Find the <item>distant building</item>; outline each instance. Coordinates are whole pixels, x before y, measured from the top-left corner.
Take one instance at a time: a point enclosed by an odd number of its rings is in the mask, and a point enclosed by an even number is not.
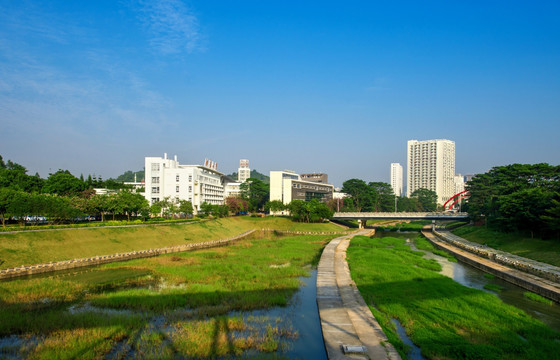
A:
[[[249,160],[243,159],[241,160],[240,161],[240,165],[238,171],[238,177],[237,182],[241,183],[245,182],[251,175],[251,171],[249,167]]]
[[[230,197],[239,197],[241,194],[241,182],[230,181],[228,180],[232,180],[228,177],[226,177],[224,183],[224,199]]]
[[[407,144],[407,195],[410,196],[415,190],[423,188],[436,192],[438,199],[438,203],[442,204],[455,194],[455,145],[454,141],[443,139],[421,141],[415,140],[409,140]]]
[[[96,195],[101,195],[116,194],[117,192],[117,190],[105,188],[96,188],[92,189],[94,190]]]
[[[145,182],[143,181],[138,182],[134,181],[136,182],[123,182],[124,186],[125,185],[131,186],[132,189],[136,191],[140,190],[145,188]]]
[[[307,174],[300,174],[301,180],[305,181],[309,181],[319,183],[328,184],[328,175],[323,173],[309,173]]]
[[[180,165],[176,155],[173,160],[167,158],[167,153],[162,157],[145,157],[145,198],[149,201],[150,205],[167,197],[173,200],[184,200],[191,201],[195,212],[200,211],[200,205],[205,202],[216,205],[220,205],[224,203],[224,175],[217,170],[217,164],[206,160],[204,165]]]
[[[315,181],[304,180],[302,176],[292,171],[286,170],[284,171],[270,171],[270,201],[278,200],[288,205],[293,200],[298,200],[309,201],[313,199],[318,199],[319,201],[326,202],[333,199],[334,185],[324,183]],[[312,176],[315,180],[326,179],[326,174],[319,174],[323,176]]]
[[[390,178],[391,176],[391,186],[395,195],[400,197],[401,195],[402,197],[403,189],[403,168],[401,164],[399,163],[391,163]]]
[[[460,174],[456,174],[458,175],[455,175],[454,180],[455,186],[454,195],[464,191],[465,189],[465,177]]]

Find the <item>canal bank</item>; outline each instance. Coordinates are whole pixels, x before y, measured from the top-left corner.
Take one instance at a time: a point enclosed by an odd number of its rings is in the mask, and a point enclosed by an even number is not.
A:
[[[333,239],[324,249],[318,266],[317,285],[317,302],[325,346],[329,359],[400,359],[399,355],[387,338],[383,331],[366,304],[352,280],[346,259],[346,252],[352,235]],[[362,231],[353,235],[367,235],[371,231]]]
[[[445,232],[433,231],[431,226],[427,226],[422,231],[423,236],[438,248],[452,254],[461,261],[490,274],[559,303],[560,303],[560,283],[549,279],[503,265],[492,260],[497,257],[491,254],[486,258],[476,255],[480,253],[483,255],[487,253],[489,249],[482,249],[478,246],[472,246],[473,250],[469,251],[468,243],[465,239],[458,240],[456,235]],[[517,267],[528,267],[527,265],[521,264],[522,260],[516,259]],[[467,247],[457,248],[458,243],[463,244],[467,244]],[[507,255],[500,254],[500,258],[507,258]],[[552,269],[551,273],[555,273],[556,269]],[[554,267],[548,266],[549,269]]]

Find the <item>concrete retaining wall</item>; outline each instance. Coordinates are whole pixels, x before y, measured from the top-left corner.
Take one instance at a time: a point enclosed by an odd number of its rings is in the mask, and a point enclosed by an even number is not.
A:
[[[560,268],[554,266],[518,256],[505,252],[467,241],[467,240],[448,232],[441,232],[434,228],[433,232],[438,238],[452,245],[481,257],[486,258],[495,262],[521,271],[541,277],[560,284]]]
[[[251,230],[230,238],[168,247],[128,252],[109,255],[96,256],[87,258],[82,258],[36,265],[24,266],[0,270],[0,279],[4,279],[30,275],[91,266],[99,265],[112,262],[132,260],[139,258],[151,257],[164,254],[181,252],[228,245],[232,242],[239,240],[252,234],[257,230]]]
[[[504,264],[497,263],[491,255],[483,248],[478,251],[470,251],[451,242],[442,234],[437,235],[437,232],[430,229],[424,229],[422,232],[427,239],[437,248],[448,252],[452,254],[460,261],[468,264],[482,271],[493,274],[497,277],[554,301],[560,304],[560,283],[539,276],[531,273],[509,267]]]
[[[156,256],[165,254],[189,251],[228,245],[233,242],[244,238],[254,234],[257,230],[254,229],[233,237],[224,239],[175,246],[122,253],[61,261],[6,269],[0,270],[0,280],[49,272],[99,265],[112,262],[123,261]],[[269,229],[261,229],[261,232],[273,232],[277,234],[288,235],[288,234],[299,235],[330,235],[341,234],[334,232],[311,232],[289,231]]]

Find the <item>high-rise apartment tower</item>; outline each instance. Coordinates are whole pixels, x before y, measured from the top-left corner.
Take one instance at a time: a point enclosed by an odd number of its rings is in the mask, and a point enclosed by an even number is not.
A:
[[[454,180],[455,172],[455,145],[454,141],[443,139],[422,141],[414,140],[408,140],[407,163],[407,193],[409,197],[415,190],[423,188],[434,191],[438,196],[438,203],[442,204],[455,194],[455,184]]]
[[[398,196],[402,196],[403,188],[403,168],[401,164],[399,163],[391,163],[391,174],[390,172],[391,180],[391,186],[395,195]]]

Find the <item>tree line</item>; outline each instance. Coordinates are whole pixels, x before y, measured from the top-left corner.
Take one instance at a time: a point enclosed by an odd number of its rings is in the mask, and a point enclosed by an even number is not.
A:
[[[26,167],[9,160],[6,163],[0,155],[0,215],[4,226],[7,218],[13,218],[23,224],[27,222],[39,222],[43,217],[54,223],[58,223],[72,219],[77,219],[85,215],[99,215],[102,219],[106,215],[113,216],[120,215],[129,218],[138,214],[143,209],[147,207],[147,202],[142,195],[132,192],[130,188],[117,181],[110,179],[104,181],[99,177],[89,175],[86,180],[81,175],[79,179],[66,170],[60,170],[49,175],[48,179],[43,179],[37,174],[28,176]],[[119,193],[103,195],[95,195],[94,187],[101,187],[111,189],[122,189]]]
[[[489,172],[475,175],[468,183],[466,187],[470,192],[470,197],[466,205],[466,210],[474,221],[484,220],[489,227],[507,232],[514,231],[527,232],[545,238],[554,236],[558,238],[560,234],[560,166],[552,166],[548,164],[542,163],[540,164],[516,164],[493,167]]]
[[[371,182],[367,183],[363,180],[359,179],[351,179],[344,182],[341,191],[349,196],[340,200],[333,200],[328,204],[335,211],[354,212],[432,212],[437,210],[437,194],[433,191],[426,189],[419,189],[415,191],[408,197],[399,197],[395,195],[390,184],[382,182]]]

